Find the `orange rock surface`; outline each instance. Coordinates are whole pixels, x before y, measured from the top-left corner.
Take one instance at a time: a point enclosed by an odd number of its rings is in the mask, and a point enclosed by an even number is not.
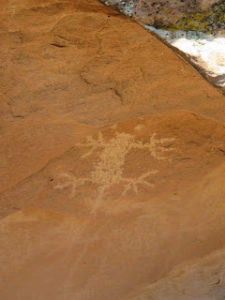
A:
[[[225,164],[225,98],[184,61],[153,36],[132,21],[94,0],[15,1],[0,2],[1,68],[0,178],[0,295],[3,300],[30,299],[112,300],[121,299],[166,299],[166,294],[157,294],[154,287],[164,283],[168,288],[168,299],[179,299],[176,291],[171,290],[171,281],[177,272],[189,263],[191,267],[177,284],[182,290],[182,285],[191,286],[190,272],[194,272],[197,282],[202,287],[202,278],[198,271],[209,261],[216,261],[214,267],[203,267],[209,279],[213,272],[220,272],[220,280],[209,299],[223,299],[225,293],[217,288],[225,279],[219,268],[223,267],[222,259],[225,242],[225,188],[224,184]],[[188,293],[193,297],[180,299],[198,300],[196,289],[189,288]],[[203,288],[202,295],[208,295],[208,290]]]

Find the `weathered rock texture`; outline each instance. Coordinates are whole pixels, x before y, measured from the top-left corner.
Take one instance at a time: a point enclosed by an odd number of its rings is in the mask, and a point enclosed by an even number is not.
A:
[[[157,113],[174,109],[188,109],[222,121],[225,120],[225,106],[224,97],[211,87],[193,70],[184,62],[152,36],[146,32],[136,24],[99,3],[92,1],[16,2],[12,3],[6,1],[1,3],[1,68],[1,149],[3,157],[0,161],[1,179],[1,190],[9,187],[40,169],[51,159],[68,149],[74,142],[74,137],[80,136],[80,126],[76,127],[77,121],[87,125],[102,126],[140,115]]]
[[[225,279],[225,268],[224,264],[225,254],[225,250],[224,248],[219,251],[212,252],[211,254],[202,258],[177,267],[167,276],[158,282],[141,289],[134,295],[129,295],[126,299],[133,300],[151,300],[155,299],[160,300],[172,300],[176,299],[183,300],[207,300],[211,299],[222,300],[225,298],[225,291],[224,287]]]
[[[225,98],[188,65],[158,40],[129,19],[93,0],[37,1],[19,0],[0,2],[1,60],[1,111],[0,208],[0,295],[3,300],[30,299],[112,300],[125,298],[133,291],[140,291],[140,287],[160,280],[179,264],[208,254],[225,246],[224,228],[225,196],[224,176],[225,170]]]
[[[169,46],[171,47],[186,59],[210,82],[215,86],[220,88],[223,94],[225,91],[225,56],[224,52],[225,44],[225,5],[224,1],[194,1],[190,0],[178,1],[175,0],[171,1],[161,0],[157,1],[149,0],[102,0],[102,2],[117,9],[126,15],[131,17],[148,30],[155,33]]]
[[[204,0],[186,0],[182,1],[172,0],[169,1],[165,0],[101,0],[101,1],[118,9],[128,15],[139,21],[140,23],[150,25],[159,28],[178,30],[200,30],[206,32],[212,32],[225,30],[225,5],[223,0],[214,0],[210,1]]]
[[[2,278],[0,289],[4,299],[13,299],[16,291],[19,298],[28,299],[30,294],[35,293],[35,297],[43,299],[53,298],[58,299],[123,299],[130,291],[145,283],[152,283],[164,276],[174,266],[184,261],[205,255],[225,245],[224,230],[225,226],[224,177],[225,126],[212,120],[206,119],[191,113],[178,111],[160,116],[133,119],[107,128],[77,144],[69,151],[50,163],[38,173],[27,179],[1,195],[1,216],[0,237],[1,245],[0,254]],[[14,214],[15,208],[23,211]]]

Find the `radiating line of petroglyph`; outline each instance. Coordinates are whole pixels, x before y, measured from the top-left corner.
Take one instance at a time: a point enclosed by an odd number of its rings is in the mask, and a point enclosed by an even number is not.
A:
[[[158,160],[169,160],[168,158],[164,158],[166,157],[160,155],[159,152],[166,152],[174,150],[175,149],[170,147],[166,148],[165,146],[161,146],[165,143],[170,143],[174,141],[176,139],[172,138],[164,138],[158,139],[156,138],[157,134],[155,133],[154,132],[150,138],[150,143],[149,147],[152,157],[153,157]]]
[[[175,139],[157,139],[155,133],[150,137],[149,144],[145,144],[135,140],[134,136],[126,133],[117,133],[116,136],[108,141],[104,141],[102,133],[98,135],[97,139],[89,137],[84,144],[79,144],[77,145],[87,148],[91,148],[81,157],[84,159],[97,151],[101,151],[99,155],[97,163],[93,166],[93,170],[88,177],[82,178],[78,178],[71,174],[65,173],[60,175],[64,182],[56,186],[57,189],[71,188],[71,195],[74,196],[76,192],[77,187],[81,186],[88,182],[98,184],[98,196],[92,208],[91,212],[95,214],[102,202],[107,189],[111,187],[114,184],[122,183],[124,186],[123,191],[119,198],[125,196],[128,191],[131,190],[138,194],[138,185],[145,185],[151,187],[155,186],[146,179],[149,177],[157,173],[157,170],[151,170],[143,174],[136,178],[123,178],[123,169],[125,162],[125,158],[131,149],[147,149],[153,158],[159,160],[167,160],[167,158],[162,156],[162,153],[173,150],[168,144],[166,149],[162,144],[171,142]],[[67,281],[64,287],[64,292],[67,296],[71,287],[71,280],[80,263],[86,254],[93,239],[91,239],[85,243],[84,247],[71,267]],[[95,232],[92,238],[96,238],[97,234],[104,229],[108,222],[106,222]],[[83,226],[82,232],[84,232],[87,227],[92,224],[89,222]],[[72,238],[72,245],[78,240],[76,238]],[[70,247],[67,254],[72,251],[73,247]]]
[[[101,146],[104,147],[104,142],[103,137],[101,132],[100,134],[99,132],[98,137],[96,140],[91,137],[93,136],[89,136],[86,138],[86,142],[82,144],[78,144],[76,145],[83,147],[81,146],[86,147],[91,147],[91,150],[87,152],[87,153],[82,156],[82,158],[88,157],[90,155],[96,150],[100,148]]]
[[[133,135],[126,133],[118,133],[117,131],[116,136],[107,141],[104,140],[102,133],[99,133],[96,139],[89,136],[84,144],[76,144],[81,147],[90,148],[82,157],[84,159],[91,155],[96,151],[100,151],[97,163],[95,163],[93,170],[88,177],[78,178],[71,174],[66,173],[59,175],[63,179],[63,183],[56,185],[55,188],[60,189],[71,188],[71,196],[74,196],[77,188],[88,182],[98,185],[98,195],[91,211],[91,213],[95,213],[102,203],[106,191],[115,184],[122,184],[123,188],[122,195],[125,196],[128,191],[131,190],[138,194],[138,185],[145,185],[151,187],[155,186],[146,180],[146,178],[157,173],[159,170],[151,170],[143,174],[136,178],[127,178],[123,177],[123,172],[126,155],[133,149],[148,150],[151,157],[157,160],[170,160],[162,155],[162,153],[174,150],[171,145],[165,146],[165,143],[170,143],[174,141],[174,138],[167,138],[157,139],[157,135],[155,132],[150,136],[149,143],[144,143],[141,141],[137,141]]]
[[[76,192],[77,187],[81,186],[87,182],[90,181],[88,178],[77,178],[71,174],[65,173],[64,173],[59,176],[64,179],[66,180],[62,182],[64,183],[59,184],[55,186],[56,189],[60,189],[61,190],[67,188],[71,188],[71,196],[74,196]]]
[[[63,289],[64,289],[64,295],[67,296],[68,296],[69,292],[69,289],[73,287],[73,277],[83,259],[87,253],[88,250],[90,246],[93,241],[97,240],[97,235],[101,233],[110,222],[112,222],[112,220],[110,218],[100,226],[97,229],[84,245],[83,249],[80,251],[77,257],[73,263],[72,264],[69,270],[67,280],[65,281]],[[92,223],[93,219],[90,219],[85,225],[83,229],[83,233],[88,227],[89,226],[91,226],[91,221]],[[73,245],[78,241],[76,239],[72,239]],[[72,250],[72,247],[70,247],[70,250]],[[65,298],[65,300],[67,299],[69,298]]]
[[[157,139],[157,133],[154,133],[150,136],[149,143],[144,143],[140,141],[136,141],[134,136],[130,134],[126,133],[116,133],[116,136],[109,141],[108,142],[104,141],[102,133],[99,133],[97,139],[93,139],[93,137],[87,137],[86,142],[82,144],[78,144],[79,146],[84,147],[91,147],[91,149],[85,154],[81,157],[85,158],[92,154],[96,150],[100,148],[104,149],[104,152],[109,154],[110,152],[119,148],[123,151],[123,149],[128,151],[132,149],[148,149],[152,157],[158,160],[167,160],[167,158],[159,154],[168,151],[175,150],[172,148],[163,146],[163,144],[172,142],[176,139],[172,138],[165,138]]]
[[[124,178],[123,181],[127,183],[123,192],[122,194],[124,197],[129,190],[133,190],[137,195],[138,192],[138,184],[141,185],[146,185],[150,187],[154,187],[154,184],[153,184],[149,182],[144,178],[146,178],[151,175],[157,174],[158,172],[158,170],[152,170],[154,171],[150,171],[143,174],[137,178]]]

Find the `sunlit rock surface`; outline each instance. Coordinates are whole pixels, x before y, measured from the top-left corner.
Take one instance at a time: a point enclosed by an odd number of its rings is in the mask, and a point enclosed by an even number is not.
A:
[[[180,50],[184,53],[186,57],[210,82],[219,87],[225,90],[225,34],[207,34],[202,32],[196,31],[169,31],[157,29],[151,26],[146,25],[145,28],[151,32],[155,33],[171,45],[176,48]]]
[[[204,79],[187,63],[149,32],[125,16],[95,0],[8,0],[0,2],[0,34],[1,38],[0,57],[0,115],[0,299],[5,300],[122,300],[137,294],[142,296],[142,288],[172,278],[171,271],[181,264],[186,265],[225,247],[225,187],[224,183],[225,165],[225,105],[224,96]],[[201,286],[204,278],[210,278],[210,282],[219,286],[221,277],[211,281],[211,275],[197,276],[202,263],[198,261],[199,267],[190,267],[203,294],[216,298],[218,293]],[[168,295],[177,300],[177,291],[173,292],[168,283]],[[220,266],[225,266],[222,258],[220,265],[215,264],[214,272],[220,274]],[[193,298],[199,296],[199,292],[195,289],[190,291]],[[191,286],[192,280],[187,276],[186,286]],[[177,286],[182,286],[182,282],[177,282]]]
[[[0,140],[2,157],[0,161],[1,179],[0,190],[4,190],[36,172],[52,159],[58,156],[72,146],[75,141],[93,132],[93,126],[100,127],[137,116],[159,113],[174,109],[183,109],[190,110],[221,121],[225,120],[225,102],[222,96],[183,61],[157,39],[135,23],[108,7],[96,1],[52,1],[40,3],[34,1],[29,3],[18,0],[12,8],[10,2],[1,2],[1,13],[0,17],[1,33],[0,61],[2,66],[1,73],[1,131]],[[82,127],[79,123],[87,125]]]
[[[186,111],[176,111],[150,117],[136,118],[107,127],[77,143],[68,151],[56,159],[49,162],[44,168],[0,195],[1,210],[0,231],[0,290],[2,299],[29,299],[35,294],[34,299],[104,300],[125,299],[132,292],[139,291],[142,286],[167,281],[163,279],[177,265],[206,255],[225,246],[225,205],[224,201],[225,189],[224,181],[225,163],[224,159],[225,147],[225,125]],[[195,277],[195,288],[190,289],[190,297],[199,300],[198,296],[204,293],[212,297],[217,295],[217,289],[210,290],[201,283],[208,276],[210,285],[216,284],[221,277],[209,275],[199,273],[201,265],[188,268]],[[169,274],[168,293],[171,299],[176,299],[185,277],[185,289],[193,283],[191,275],[177,278],[178,290],[172,290],[170,282],[174,277]],[[154,299],[166,299],[167,291],[156,289]],[[223,256],[219,264],[214,266],[213,271],[219,273],[224,264]],[[164,298],[157,297],[164,292]]]
[[[224,90],[225,84],[225,6],[224,1],[193,1],[184,1],[180,2],[174,1],[137,1],[130,0],[124,1],[116,0],[106,1],[102,0],[107,4],[117,8],[122,12],[136,20],[142,25],[150,31],[154,32],[175,48],[177,48],[183,52],[188,60],[212,83]]]

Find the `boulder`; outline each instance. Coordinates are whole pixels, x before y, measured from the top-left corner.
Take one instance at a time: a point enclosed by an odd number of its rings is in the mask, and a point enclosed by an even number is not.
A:
[[[209,1],[205,0],[186,0],[182,1],[172,0],[168,1],[164,0],[102,0],[101,1],[118,9],[127,15],[131,16],[140,23],[153,26],[157,28],[175,30],[200,30],[204,32],[214,32],[225,30],[225,18],[224,20],[225,8],[224,1],[218,0],[213,0]]]

